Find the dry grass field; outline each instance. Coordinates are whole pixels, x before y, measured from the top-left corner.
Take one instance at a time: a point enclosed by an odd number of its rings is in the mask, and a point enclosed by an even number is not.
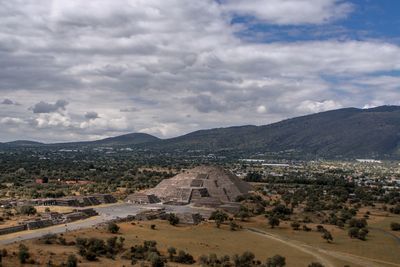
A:
[[[325,267],[342,266],[348,265],[352,267],[371,266],[400,266],[399,244],[391,234],[389,226],[392,221],[400,222],[400,216],[387,216],[377,211],[372,211],[369,221],[370,233],[366,242],[347,237],[347,231],[331,226],[324,226],[332,232],[334,239],[333,243],[329,244],[321,238],[321,234],[316,232],[292,231],[289,222],[283,222],[277,229],[270,229],[266,224],[265,218],[261,217],[254,218],[250,221],[245,223],[239,223],[245,228],[238,231],[230,231],[228,225],[223,225],[220,230],[212,223],[205,223],[195,226],[172,226],[164,221],[150,221],[119,224],[121,228],[120,233],[125,239],[125,247],[128,248],[133,245],[140,244],[145,240],[156,240],[160,251],[165,254],[169,246],[187,251],[196,259],[203,254],[215,253],[220,256],[251,251],[263,262],[269,257],[278,254],[286,256],[287,266],[307,266],[310,262],[317,261],[324,263]],[[65,261],[69,254],[77,254],[76,246],[47,245],[37,239],[23,242],[29,247],[35,261],[45,266],[50,260],[55,265]],[[68,242],[80,237],[93,237],[105,239],[115,235],[99,228],[70,232],[63,235]],[[130,260],[121,260],[119,255],[115,261],[101,256],[97,262],[89,262],[79,257],[79,266],[131,266]],[[11,255],[18,250],[18,244],[4,246],[9,251],[9,255],[3,259],[3,266],[20,266],[16,255]],[[265,235],[247,230],[249,228],[255,228],[266,233]],[[156,229],[152,230],[150,225],[155,223]],[[176,264],[167,263],[171,266],[176,266]],[[309,224],[314,229],[315,225]]]

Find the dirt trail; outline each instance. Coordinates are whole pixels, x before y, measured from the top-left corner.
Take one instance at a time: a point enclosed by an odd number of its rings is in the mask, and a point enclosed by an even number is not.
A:
[[[245,229],[251,232],[263,236],[266,238],[281,242],[313,256],[322,264],[326,267],[335,267],[335,264],[330,261],[326,256],[333,257],[343,261],[355,264],[360,266],[367,267],[382,267],[382,263],[388,266],[395,266],[400,267],[400,264],[374,259],[369,258],[341,252],[334,251],[330,251],[323,249],[314,247],[301,242],[296,240],[292,240],[287,238],[272,234],[263,231],[255,228],[247,228]]]

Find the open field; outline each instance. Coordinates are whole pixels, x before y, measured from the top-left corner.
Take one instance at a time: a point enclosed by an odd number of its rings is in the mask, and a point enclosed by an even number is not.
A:
[[[400,222],[400,216],[391,214],[383,217],[381,212],[372,210],[369,221],[369,233],[366,241],[348,238],[347,229],[341,229],[337,227],[329,225],[324,225],[332,234],[334,239],[332,243],[328,243],[321,238],[321,234],[315,231],[309,232],[291,230],[290,222],[281,222],[279,228],[271,229],[266,224],[264,218],[260,217],[253,220],[248,225],[264,231],[268,233],[282,237],[288,240],[297,241],[310,246],[315,247],[334,252],[337,257],[342,256],[351,255],[366,260],[365,264],[369,261],[372,265],[375,261],[376,266],[400,266],[400,241],[398,238],[398,232],[390,231],[390,222]],[[308,224],[308,226],[315,230],[316,224]]]
[[[159,250],[165,254],[168,247],[173,246],[178,249],[182,249],[193,255],[196,259],[203,254],[215,253],[220,256],[251,251],[256,255],[256,258],[264,262],[266,258],[278,254],[285,256],[287,261],[287,266],[307,266],[310,262],[315,261],[323,262],[327,267],[338,266],[344,266],[347,262],[328,255],[324,255],[313,248],[306,248],[277,239],[271,238],[245,229],[233,232],[228,229],[228,226],[223,225],[221,229],[217,229],[212,223],[206,223],[196,226],[184,226],[174,227],[163,221],[153,221],[149,222],[122,223],[120,232],[125,239],[125,247],[128,248],[133,245],[143,243],[144,240],[157,240]],[[46,263],[50,260],[54,263],[61,263],[71,253],[77,253],[76,246],[46,245],[36,240],[24,241],[27,246],[31,248],[31,252],[35,255],[34,258],[42,264]],[[66,233],[63,236],[69,241],[75,240],[76,237],[95,237],[105,239],[114,235],[100,229],[88,229]],[[99,262],[91,263],[81,259],[82,263],[80,266],[117,266],[130,265],[130,262],[125,260],[111,261],[110,259],[100,258]],[[4,258],[5,266],[16,266],[12,264],[17,264],[16,256]],[[17,251],[17,244],[4,246],[10,251]],[[150,224],[156,224],[156,231],[150,228]],[[362,265],[350,264],[357,267]],[[250,226],[255,223],[249,223],[248,226]]]

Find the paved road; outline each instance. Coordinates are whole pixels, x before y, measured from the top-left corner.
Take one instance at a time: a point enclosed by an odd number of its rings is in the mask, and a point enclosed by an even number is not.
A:
[[[39,238],[47,234],[58,234],[70,231],[90,228],[109,221],[121,218],[125,218],[129,216],[136,215],[141,212],[147,210],[163,208],[166,212],[183,213],[190,212],[194,213],[197,212],[206,215],[211,213],[211,209],[206,209],[198,208],[186,205],[187,206],[177,206],[157,204],[145,205],[138,205],[123,203],[119,203],[117,204],[94,208],[100,215],[91,218],[61,225],[57,225],[45,228],[35,230],[19,232],[0,236],[0,244],[8,244],[24,240]]]

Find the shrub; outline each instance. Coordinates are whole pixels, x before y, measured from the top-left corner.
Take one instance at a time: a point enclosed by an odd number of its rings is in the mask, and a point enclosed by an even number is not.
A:
[[[179,219],[174,213],[170,213],[167,218],[167,219],[171,225],[175,226],[175,225],[179,224]]]
[[[295,221],[296,222],[292,222],[291,225],[292,229],[295,230],[299,230],[300,228],[300,223],[299,223]]]
[[[392,222],[390,226],[392,231],[400,231],[400,223]]]
[[[215,221],[217,228],[219,228],[222,223],[228,219],[228,215],[224,212],[220,210],[215,210],[211,215],[209,219]]]
[[[33,215],[37,213],[37,210],[32,206],[28,205],[26,206],[22,206],[19,208],[19,212],[24,215]]]
[[[67,259],[67,261],[66,266],[69,267],[77,267],[78,261],[75,255],[71,254],[70,254]]]
[[[282,267],[286,265],[286,261],[285,257],[282,256],[277,254],[278,255],[276,255],[272,257],[267,259],[266,266],[269,267]]]
[[[320,263],[316,262],[313,262],[309,264],[308,267],[323,267],[325,266]]]
[[[120,227],[115,223],[114,222],[110,222],[109,224],[108,222],[107,230],[111,233],[115,234],[119,232]]]
[[[30,255],[28,247],[23,244],[20,244],[19,247],[18,257],[21,264],[25,264],[30,257]]]

